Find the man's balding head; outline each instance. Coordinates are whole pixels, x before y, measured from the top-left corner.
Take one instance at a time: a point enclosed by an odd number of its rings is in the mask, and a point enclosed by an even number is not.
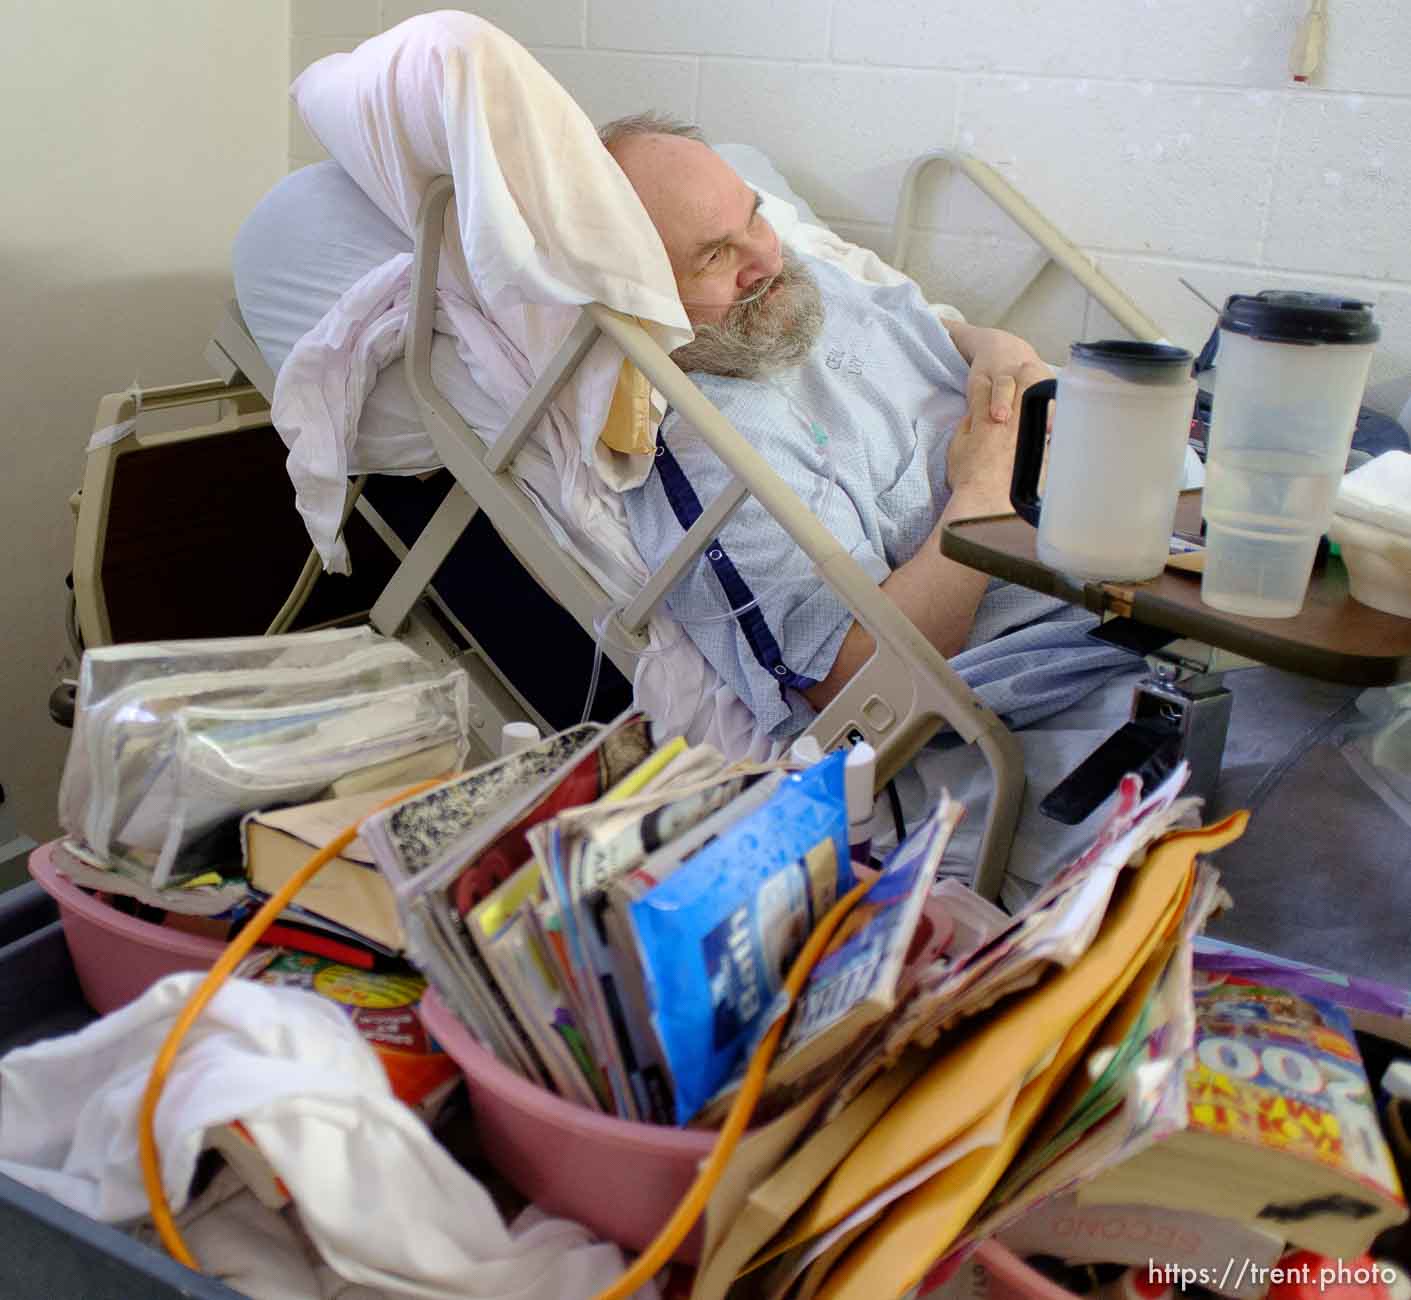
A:
[[[798,362],[811,345],[822,322],[816,286],[797,258],[785,254],[777,235],[759,211],[761,197],[708,145],[698,131],[650,114],[613,122],[599,132],[604,143],[633,186],[660,235],[672,267],[680,296],[697,331],[697,341],[678,351],[676,359],[683,367],[744,376]]]
[[[754,190],[693,129],[645,114],[611,124],[601,131],[603,141],[635,189],[664,243],[682,299],[694,321],[718,322],[735,302],[780,271],[779,237],[758,212],[759,199]]]

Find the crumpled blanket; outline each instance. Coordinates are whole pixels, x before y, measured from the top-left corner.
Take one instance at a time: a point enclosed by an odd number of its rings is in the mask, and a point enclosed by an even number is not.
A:
[[[205,1201],[232,1207],[219,1225],[204,1203],[191,1242],[215,1265],[240,1272],[230,1281],[254,1296],[386,1295],[453,1299],[557,1300],[594,1295],[623,1271],[621,1251],[565,1219],[531,1218],[508,1230],[488,1193],[437,1143],[417,1116],[393,1096],[381,1064],[340,1010],[311,994],[234,979],[223,987],[197,1022],[175,1063],[155,1119],[164,1185],[175,1212],[185,1208],[206,1131],[238,1118],[287,1187],[298,1210],[297,1228],[223,1181],[208,1191]],[[155,1053],[201,975],[186,972],[161,979],[138,1000],[77,1033],[17,1049],[0,1061],[0,1171],[96,1219],[123,1225],[148,1213],[138,1154],[138,1109]],[[300,1263],[304,1236],[318,1254]]]

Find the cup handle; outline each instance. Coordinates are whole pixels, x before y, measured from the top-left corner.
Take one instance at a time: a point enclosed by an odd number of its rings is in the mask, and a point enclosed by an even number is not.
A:
[[[1039,525],[1041,500],[1038,494],[1038,482],[1043,463],[1047,434],[1047,406],[1056,394],[1056,379],[1047,379],[1034,384],[1025,391],[1021,403],[1015,455],[1010,491],[1010,503],[1019,516],[1032,526]]]

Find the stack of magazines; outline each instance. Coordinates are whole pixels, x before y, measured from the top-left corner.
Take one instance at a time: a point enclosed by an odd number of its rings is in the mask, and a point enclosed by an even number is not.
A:
[[[364,824],[363,839],[393,888],[409,952],[450,1007],[503,1063],[580,1105],[632,1120],[662,1124],[711,1123],[729,1099],[750,1047],[772,1018],[787,970],[818,920],[857,881],[849,858],[843,753],[812,764],[729,765],[711,747],[653,743],[645,718],[631,713],[604,727],[584,724],[383,811]],[[776,1108],[839,1066],[894,1007],[944,844],[960,811],[948,802],[891,859],[859,923],[814,975],[769,1082]],[[948,937],[955,927],[940,919],[925,923],[928,933]]]

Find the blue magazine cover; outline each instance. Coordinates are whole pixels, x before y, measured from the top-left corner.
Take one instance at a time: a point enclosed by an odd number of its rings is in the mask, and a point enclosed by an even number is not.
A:
[[[809,933],[836,900],[854,883],[848,850],[843,752],[788,777],[769,801],[728,828],[643,897],[630,904],[629,913],[657,1036],[673,1077],[676,1122],[686,1124],[734,1072],[762,1026],[787,973]]]

